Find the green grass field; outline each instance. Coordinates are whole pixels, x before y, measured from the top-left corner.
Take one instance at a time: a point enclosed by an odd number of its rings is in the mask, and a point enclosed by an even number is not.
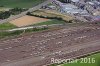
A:
[[[7,38],[14,37],[24,34],[28,33],[37,32],[45,30],[48,30],[48,28],[40,28],[38,29],[28,29],[24,31],[25,30],[21,30],[10,32],[0,32],[0,39],[6,38],[9,37]]]
[[[36,29],[28,29],[24,31],[25,30],[21,30],[10,32],[4,32],[1,30],[5,30],[17,28],[16,26],[9,23],[2,23],[4,24],[0,24],[0,39],[2,39],[8,37],[15,36],[19,36],[21,34],[29,33],[34,32],[41,31],[49,29],[48,28],[44,28]],[[25,33],[23,33],[23,32],[24,32]]]
[[[86,58],[90,59],[88,58],[92,59],[93,57],[95,59],[95,63],[88,63],[90,62],[86,63],[81,63],[82,60],[80,59],[79,61],[78,59],[78,63],[74,63],[61,65],[62,66],[100,66],[100,53],[96,53],[98,54],[94,54],[90,56],[86,57]],[[91,59],[91,61],[92,61],[92,60]]]
[[[34,23],[35,26],[42,25],[46,25],[59,24],[65,24],[65,22],[61,20],[57,20],[53,19],[54,20],[43,22],[35,24]]]
[[[0,30],[4,30],[11,29],[15,28],[16,26],[9,23],[2,23],[4,24],[0,24]]]
[[[8,8],[19,7],[24,8],[28,8],[36,5],[44,1],[45,0],[0,0],[0,6],[3,6]]]

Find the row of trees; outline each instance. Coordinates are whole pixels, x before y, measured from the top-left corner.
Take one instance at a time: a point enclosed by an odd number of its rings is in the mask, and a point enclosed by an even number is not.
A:
[[[13,8],[15,9],[10,9],[9,11],[12,15],[16,15],[19,14],[24,11],[29,10],[27,9],[26,9],[22,8],[24,9],[20,8]]]
[[[6,12],[0,12],[0,19],[5,19],[10,17],[10,15],[9,11],[4,11]]]
[[[9,11],[0,12],[0,19],[4,19],[8,18],[12,15],[16,15],[21,13],[22,12],[27,10],[28,9],[16,8],[12,8],[14,9],[10,9]]]

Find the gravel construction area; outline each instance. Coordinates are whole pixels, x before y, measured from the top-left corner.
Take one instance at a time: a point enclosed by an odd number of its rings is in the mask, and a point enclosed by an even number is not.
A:
[[[31,25],[38,23],[49,21],[49,19],[42,18],[31,16],[26,15],[26,16],[21,17],[17,19],[11,21],[10,23],[15,25],[19,27],[21,27]]]
[[[33,63],[33,65],[32,66],[42,66],[40,65],[39,65],[38,61],[43,60],[39,63],[48,63],[48,58],[50,61],[50,58],[58,56],[56,57],[66,57],[68,58],[73,57],[77,55],[83,54],[94,51],[100,50],[100,44],[92,44],[93,42],[91,41],[95,41],[99,39],[100,39],[100,27],[98,26],[91,26],[87,25],[89,26],[83,26],[68,28],[64,28],[59,30],[53,31],[44,32],[32,34],[31,35],[23,36],[13,39],[9,39],[4,41],[0,41],[0,62],[1,64],[4,63],[4,64],[6,63],[10,63],[14,61],[18,61],[22,60],[25,62],[21,65],[16,65],[19,66],[31,66],[31,63]],[[61,52],[65,52],[66,49],[67,52],[71,52],[69,54],[65,53],[67,54],[60,54]],[[7,64],[9,65],[1,65],[2,66],[13,66],[15,65],[11,65]],[[26,59],[29,59],[30,57],[32,61]],[[45,55],[46,57],[46,58],[44,57]],[[94,47],[96,48],[93,48]],[[77,51],[79,52],[76,52]],[[76,53],[78,54],[75,54]],[[28,61],[25,61],[26,60]],[[26,65],[23,65],[24,64]]]

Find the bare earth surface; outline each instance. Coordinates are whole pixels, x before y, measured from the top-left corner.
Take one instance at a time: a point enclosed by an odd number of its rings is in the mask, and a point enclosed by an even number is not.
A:
[[[41,66],[46,64],[50,64],[50,59],[53,58],[67,58],[65,59],[75,57],[89,53],[93,52],[100,51],[100,26],[96,26],[92,25],[93,26],[87,25],[89,26],[82,26],[66,28],[66,27],[62,29],[53,31],[49,31],[37,33],[34,33],[30,35],[18,37],[19,38],[10,39],[2,41],[0,41],[0,65],[3,66]]]
[[[21,17],[10,22],[10,23],[15,25],[19,27],[30,25],[42,22],[49,21],[49,19],[40,18],[38,17],[30,16],[26,15],[26,16]]]

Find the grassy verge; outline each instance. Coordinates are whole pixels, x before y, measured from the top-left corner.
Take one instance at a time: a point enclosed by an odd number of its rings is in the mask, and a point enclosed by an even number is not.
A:
[[[67,64],[61,65],[64,66],[100,66],[100,53],[98,53],[87,57],[88,61],[87,63],[83,62],[84,63],[81,63],[82,59],[78,60],[78,63]],[[93,58],[94,58],[95,62],[96,63],[91,63]],[[89,58],[91,62],[89,64]],[[86,60],[85,59],[85,61],[86,61]]]
[[[34,28],[36,29],[30,29],[24,30],[20,30],[9,32],[0,32],[0,39],[2,39],[8,37],[16,36],[21,35],[27,33],[36,32],[46,30],[49,28],[38,28],[40,29]]]
[[[2,23],[4,24],[0,24],[0,30],[4,30],[16,28],[16,26],[9,23]]]
[[[58,20],[52,19],[54,20],[44,22],[38,23],[33,25],[35,26],[46,25],[59,24],[65,24],[65,21],[59,20]]]
[[[82,59],[79,59],[77,63],[65,63],[65,64],[61,64],[60,66],[100,66],[100,53],[94,54],[93,55],[83,58],[84,59],[84,61],[82,61]],[[56,64],[54,64],[50,66],[57,66]],[[93,64],[92,61],[95,61]],[[88,60],[87,59],[88,59]],[[82,63],[83,62],[83,63]]]

